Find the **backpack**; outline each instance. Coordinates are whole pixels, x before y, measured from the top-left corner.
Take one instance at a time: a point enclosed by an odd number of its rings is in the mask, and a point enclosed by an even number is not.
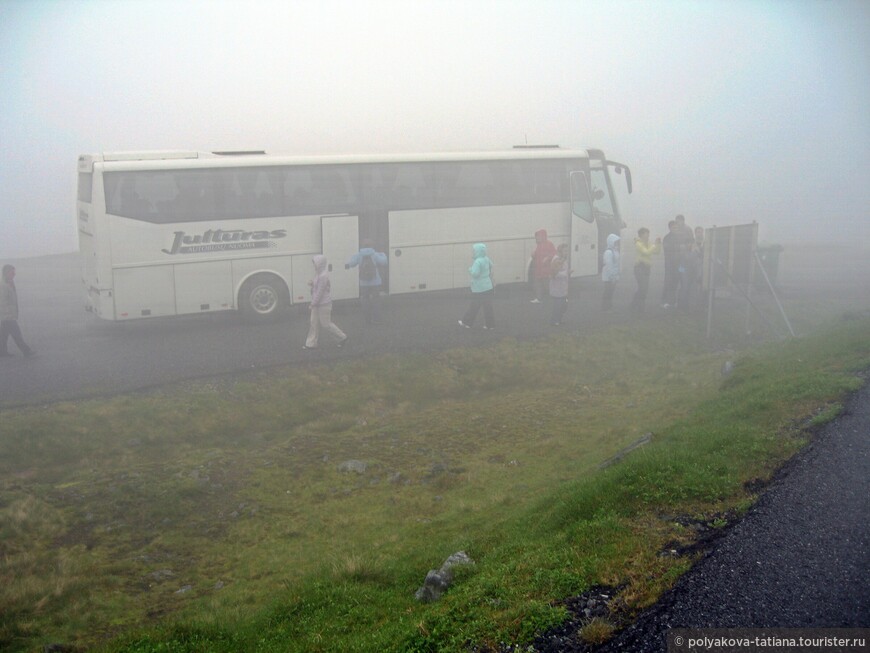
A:
[[[375,280],[377,272],[376,265],[371,255],[362,256],[359,267],[359,277],[361,281],[370,282]]]

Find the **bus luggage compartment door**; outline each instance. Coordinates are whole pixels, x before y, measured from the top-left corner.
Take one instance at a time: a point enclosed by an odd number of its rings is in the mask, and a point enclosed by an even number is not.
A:
[[[113,271],[114,283],[115,319],[120,320],[149,317],[173,315],[176,313],[174,288],[174,270],[172,265],[160,265],[162,266],[144,267],[117,268]]]
[[[322,252],[331,268],[330,277],[331,295],[333,299],[359,298],[359,286],[358,267],[345,270],[345,262],[359,250],[358,216],[354,215],[321,216]]]
[[[234,306],[231,261],[205,261],[196,263],[178,264],[174,266],[176,309],[178,314],[188,314],[201,312],[227,310]]]

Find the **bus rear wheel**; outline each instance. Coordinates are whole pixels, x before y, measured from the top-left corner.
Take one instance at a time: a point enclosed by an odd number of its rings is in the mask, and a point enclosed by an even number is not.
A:
[[[246,317],[256,320],[266,320],[275,317],[280,314],[287,303],[289,294],[283,281],[272,275],[257,275],[244,282],[239,294],[239,305],[242,312]]]

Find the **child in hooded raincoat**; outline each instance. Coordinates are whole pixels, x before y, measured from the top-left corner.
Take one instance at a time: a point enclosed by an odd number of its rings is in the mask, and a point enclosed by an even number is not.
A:
[[[493,261],[486,255],[486,244],[478,243],[473,246],[473,262],[469,270],[471,280],[470,287],[472,295],[471,305],[459,322],[460,326],[467,328],[471,327],[477,314],[482,306],[484,312],[485,324],[483,329],[494,329],[494,316],[492,304],[492,299],[494,292],[494,284],[492,278]]]
[[[607,248],[603,255],[602,279],[604,282],[604,291],[602,297],[602,309],[608,311],[612,309],[612,301],[616,283],[620,278],[620,237],[614,233],[607,236]]]
[[[304,349],[317,349],[319,345],[319,333],[321,326],[333,335],[338,341],[338,347],[342,347],[346,342],[348,337],[331,319],[332,306],[331,289],[326,257],[320,254],[312,257],[316,277],[308,283],[311,287],[310,318],[310,326]]]
[[[551,325],[556,326],[560,325],[567,308],[570,275],[569,262],[569,246],[563,243],[558,247],[556,256],[552,259],[551,268],[551,277],[549,281],[549,292],[552,303]]]

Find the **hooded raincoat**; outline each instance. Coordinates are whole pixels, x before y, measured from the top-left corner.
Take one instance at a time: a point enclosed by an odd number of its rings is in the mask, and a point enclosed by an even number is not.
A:
[[[610,234],[607,238],[607,248],[603,255],[602,280],[606,282],[618,281],[620,278],[620,255],[619,251],[616,247],[620,240],[619,236],[615,234]]]
[[[331,321],[332,302],[327,258],[320,254],[312,257],[316,277],[311,282],[311,288],[310,321],[309,330],[305,345],[305,349],[315,349],[319,347],[319,334],[321,327],[334,336],[338,342],[340,348],[347,340],[347,335]]]
[[[364,246],[355,254],[349,259],[347,265],[350,267],[355,267],[362,264],[363,258],[370,257],[375,264],[374,275],[372,279],[366,280],[361,278],[358,283],[362,287],[380,287],[383,281],[380,275],[380,268],[386,266],[388,262],[386,254],[381,252],[377,252],[373,247],[366,247]]]
[[[311,290],[312,295],[311,300],[311,306],[324,306],[332,303],[331,292],[331,286],[328,274],[326,257],[323,254],[313,255],[312,260],[315,271],[315,277],[312,283]]]
[[[557,250],[554,244],[548,239],[548,235],[546,229],[541,229],[534,233],[538,245],[532,254],[533,264],[533,278],[537,280],[542,280],[549,279],[550,275],[550,263],[552,259],[557,254]]]
[[[486,245],[482,243],[473,244],[473,262],[469,270],[471,278],[470,288],[473,293],[478,293],[493,290],[494,286],[492,279],[492,270],[493,264],[486,252]]]

